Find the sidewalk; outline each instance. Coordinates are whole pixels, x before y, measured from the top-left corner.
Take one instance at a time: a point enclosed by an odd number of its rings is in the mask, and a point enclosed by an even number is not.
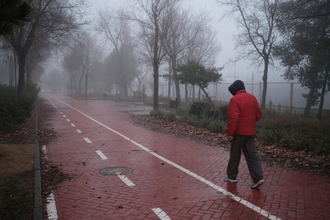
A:
[[[240,164],[239,184],[229,184],[223,181],[228,159],[228,152],[223,149],[209,146],[187,139],[144,129],[133,124],[128,119],[127,112],[113,102],[92,100],[86,101],[61,97],[59,100],[49,99],[56,107],[57,111],[50,123],[59,134],[57,140],[48,146],[48,158],[52,163],[61,167],[63,172],[70,175],[72,179],[64,182],[58,186],[55,197],[59,219],[278,219],[330,219],[330,184],[329,179],[275,166],[270,167],[263,163],[264,174],[266,182],[259,190],[250,190],[251,181],[243,156]],[[103,168],[115,168],[113,175],[103,175],[110,171]]]

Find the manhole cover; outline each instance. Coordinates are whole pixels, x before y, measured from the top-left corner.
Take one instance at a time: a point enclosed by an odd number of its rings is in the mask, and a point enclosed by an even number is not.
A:
[[[99,173],[102,175],[107,176],[111,175],[112,176],[121,175],[125,175],[129,174],[133,172],[133,169],[132,168],[124,167],[107,167],[109,168],[104,168],[100,169]]]

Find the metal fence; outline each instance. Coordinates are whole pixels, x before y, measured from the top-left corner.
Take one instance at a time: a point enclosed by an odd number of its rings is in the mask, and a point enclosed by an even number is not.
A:
[[[266,104],[268,109],[273,109],[277,111],[286,112],[284,111],[290,112],[290,111],[298,113],[303,112],[306,103],[306,99],[302,95],[308,93],[307,89],[301,87],[299,83],[295,82],[268,82],[267,96],[266,98],[267,102]],[[208,86],[207,91],[212,100],[220,101],[224,102],[228,102],[231,97],[231,95],[228,90],[231,83],[225,83],[221,82],[219,83],[213,83]],[[248,92],[256,96],[261,103],[262,90],[263,86],[262,81],[257,83],[245,83],[246,89]],[[168,97],[168,86],[166,82],[160,83],[159,92],[160,96]],[[330,94],[326,94],[324,102],[324,109],[330,109]],[[185,101],[185,89],[183,85],[180,85],[181,99]],[[192,87],[188,85],[188,94],[191,101],[192,99]],[[175,89],[173,84],[171,87],[171,98],[175,98]],[[196,100],[198,97],[198,88],[195,88],[195,94]],[[147,93],[148,95],[152,95],[152,91],[150,87]],[[201,94],[200,98],[203,98],[203,94]],[[318,106],[313,106],[316,108]]]

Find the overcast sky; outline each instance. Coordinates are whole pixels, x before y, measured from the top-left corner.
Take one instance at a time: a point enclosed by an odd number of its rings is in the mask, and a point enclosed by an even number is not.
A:
[[[238,61],[235,66],[233,61],[237,55],[240,55],[240,48],[235,50],[236,40],[239,31],[234,19],[226,13],[226,9],[214,0],[182,0],[183,7],[188,9],[193,13],[206,13],[210,18],[210,24],[217,33],[218,45],[219,43],[221,49],[216,60],[216,65],[221,66],[225,65],[225,69],[223,71],[223,78],[225,82],[231,82],[235,79],[241,79],[247,82],[251,82],[253,73],[255,82],[261,81],[262,68],[258,68],[258,65],[249,60]],[[133,5],[133,0],[89,0],[88,16],[94,21],[99,11],[104,9],[115,10],[118,8],[128,8]],[[269,80],[276,81],[284,81],[280,76],[281,74],[278,69],[270,68]]]
[[[240,32],[234,20],[227,12],[225,8],[216,2],[216,0],[181,0],[183,7],[187,9],[192,13],[200,14],[201,13],[207,14],[210,18],[210,25],[217,33],[217,41],[221,49],[218,54],[215,65],[219,67],[225,65],[223,72],[223,83],[231,83],[236,79],[240,79],[247,83],[251,83],[253,78],[253,84],[258,86],[262,79],[262,74],[263,68],[250,59],[237,62],[236,65],[232,62],[236,56],[242,55],[242,49],[240,48],[235,49],[237,36]],[[288,97],[289,91],[289,87],[287,83],[280,86],[277,84],[273,84],[270,82],[286,82],[281,76],[283,70],[277,63],[277,65],[269,67],[269,73],[268,80],[269,84],[268,93],[268,98],[272,99],[273,103],[280,103],[286,105],[289,103]],[[119,8],[128,9],[132,6],[135,0],[88,0],[88,7],[86,10],[86,18],[96,25],[98,18],[98,12],[104,10],[114,11]],[[48,69],[55,69],[55,72],[61,72],[60,68],[62,67],[63,55],[62,53],[57,53],[55,59],[48,60]],[[294,96],[294,106],[303,106],[305,101],[300,94],[308,92],[299,88],[299,85],[296,85]],[[104,51],[103,57],[107,55],[109,50],[102,48],[110,48],[104,45],[106,41],[101,33],[95,31],[95,27],[84,27],[94,32],[98,39],[103,39],[100,46]],[[329,96],[327,96],[325,106],[326,108],[330,108]],[[252,87],[247,89],[257,94],[258,88],[253,89]],[[219,93],[229,95],[229,94],[224,85],[225,91]]]

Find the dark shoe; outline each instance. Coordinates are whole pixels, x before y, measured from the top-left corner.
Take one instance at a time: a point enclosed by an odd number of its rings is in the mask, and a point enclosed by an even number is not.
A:
[[[226,176],[224,179],[224,181],[232,183],[236,183],[239,181],[236,179],[232,179]]]
[[[257,182],[251,185],[251,189],[255,189],[258,188],[265,182],[264,179],[262,179]]]

